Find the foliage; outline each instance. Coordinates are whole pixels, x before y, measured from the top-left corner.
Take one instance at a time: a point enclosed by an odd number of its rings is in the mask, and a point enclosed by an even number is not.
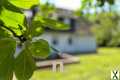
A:
[[[25,80],[29,79],[32,75],[34,70],[35,70],[35,63],[31,54],[32,54],[30,49],[26,48],[23,50],[22,51],[18,57],[16,58],[15,63],[14,69],[16,77],[19,79],[17,80]],[[22,69],[22,70],[21,71],[21,69]]]
[[[39,40],[38,40],[34,42],[32,42],[32,43],[29,47],[29,48],[31,51],[31,52],[33,55],[34,56],[45,58],[48,56],[46,54],[50,52],[50,49],[48,48],[49,46],[47,41],[41,39]],[[40,55],[40,53],[41,53],[41,54]]]
[[[120,33],[119,35],[120,31],[119,25],[120,17],[120,16],[116,15],[112,13],[100,13],[102,14],[98,14],[93,21],[93,29],[94,35],[95,35],[98,42],[98,45],[103,46],[119,46],[120,44],[119,40],[120,42]]]
[[[49,2],[44,3],[46,4],[41,4],[40,7],[41,12],[42,16],[44,16],[49,17],[56,9],[54,5],[49,3]]]
[[[23,17],[25,16],[19,13],[16,13],[12,11],[8,10],[4,8],[3,9],[1,13],[0,18],[4,23],[4,25],[8,26],[8,28],[9,28],[16,32],[17,35],[21,35],[22,34],[20,30],[19,31],[19,27],[18,24],[22,26],[23,28],[23,21],[25,17]],[[14,15],[13,16],[13,14],[14,14]],[[12,20],[11,21],[11,19],[12,19]]]
[[[39,0],[11,0],[9,1],[17,7],[19,7],[25,9],[29,9],[34,5],[38,5],[39,4]]]
[[[13,63],[14,65],[14,56],[13,56],[15,52],[16,41],[12,39],[8,38],[4,38],[6,39],[0,39],[0,52],[1,50],[0,57],[0,80],[12,80],[12,78],[14,66]]]
[[[38,23],[37,22],[41,23],[41,25],[43,28],[47,28],[57,30],[68,30],[69,28],[69,26],[68,25],[61,22],[58,22],[57,20],[46,17],[44,17],[40,15],[36,15],[35,19],[34,17],[34,22]]]
[[[112,10],[112,6],[114,5],[115,1],[116,0],[82,0],[82,4],[79,10],[77,12],[76,10],[76,15],[80,16],[81,19],[82,17],[89,22],[93,24],[92,25],[93,29],[92,29],[95,36],[97,40],[99,46],[120,46],[120,38],[118,37],[120,37],[119,33],[120,35],[120,30],[119,26],[120,26],[119,24],[120,18],[119,14],[118,14],[113,11]],[[110,5],[109,8],[110,11],[108,12],[103,9],[104,6],[106,2]],[[96,8],[101,8],[102,12],[100,12],[100,13],[96,11],[98,9]],[[91,8],[92,10],[93,8],[94,12],[93,14],[89,12]],[[85,13],[84,14],[84,9],[87,12]]]
[[[83,16],[83,14],[85,14],[85,17],[90,15],[90,11],[89,13],[90,9],[91,9],[96,11],[95,13],[97,13],[97,10],[96,12],[97,9],[98,7],[102,9],[106,2],[111,6],[115,4],[115,0],[81,0],[81,4],[83,5],[81,5],[79,10],[77,11],[76,12],[77,15],[79,16]],[[84,13],[84,11],[88,11],[86,12]],[[111,11],[111,8],[110,9]],[[103,9],[103,11],[104,11],[104,10]]]
[[[43,17],[43,16],[39,14],[38,10],[39,0],[33,0],[29,1],[23,0],[0,0],[0,52],[1,50],[0,59],[0,80],[12,80],[14,73],[18,80],[27,80],[31,77],[33,73],[36,68],[35,63],[33,59],[33,56],[42,57],[42,58],[46,58],[50,52],[49,47],[49,43],[44,40],[36,40],[32,39],[35,37],[39,37],[45,30],[43,30],[47,27],[52,28],[50,29],[64,30],[69,28],[64,24],[52,19],[50,19],[46,16]],[[27,9],[27,11],[29,10],[32,14],[32,16],[26,16],[26,14],[24,14]],[[63,28],[66,26],[68,28]]]
[[[106,3],[104,2],[108,2],[111,6],[112,5],[115,3],[115,0],[105,0],[107,1],[103,0],[96,0],[98,1],[98,5],[101,6],[102,6]]]

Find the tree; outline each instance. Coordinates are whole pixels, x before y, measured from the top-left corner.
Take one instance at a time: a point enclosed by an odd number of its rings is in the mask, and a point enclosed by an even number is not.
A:
[[[119,35],[120,37],[119,33],[120,35],[119,23],[120,17],[117,13],[113,11],[111,7],[114,5],[115,1],[116,0],[81,0],[82,5],[81,5],[80,9],[75,13],[79,16],[81,17],[79,18],[83,18],[87,21],[92,24],[92,26],[93,34],[95,35],[98,45],[103,47],[104,46],[120,46],[120,40]],[[110,4],[109,5],[109,9],[110,7],[109,11],[107,11],[103,10],[103,8],[105,4],[106,3]],[[97,11],[98,6],[100,8],[101,8],[102,11],[100,13],[98,12]],[[92,13],[89,12],[93,9],[95,11]],[[86,13],[84,11],[85,9]]]
[[[96,15],[97,11],[98,6],[99,8],[103,8],[106,2],[107,3],[110,5],[110,11],[111,9],[111,5],[112,7],[115,3],[115,0],[81,0],[81,3],[80,8],[77,12],[76,11],[77,15],[84,16],[82,15],[88,16],[91,15],[90,12],[91,9],[94,9],[96,11],[94,12]],[[104,13],[104,10],[103,11]],[[84,13],[84,11],[85,11],[85,12]],[[87,15],[85,15],[85,14],[86,14]]]
[[[93,26],[92,30],[93,28],[93,32],[97,40],[99,46],[119,46],[120,44],[119,40],[120,41],[119,35],[120,37],[120,30],[119,26],[120,16],[114,13],[100,13],[102,14],[98,14],[95,18],[94,16],[94,20],[92,21],[93,25],[92,28]]]
[[[0,80],[12,80],[13,78],[13,74],[15,74],[16,78],[19,80],[28,80],[32,75],[35,69],[36,69],[35,62],[33,59],[33,56],[41,57],[43,58],[47,57],[50,51],[50,47],[47,41],[41,39],[39,40],[33,40],[34,37],[37,37],[41,35],[44,31],[46,27],[53,29],[62,30],[64,30],[70,28],[66,25],[62,23],[55,20],[53,20],[45,16],[40,15],[38,11],[39,1],[40,0],[33,0],[29,1],[23,0],[0,0],[0,52]],[[15,50],[19,48],[21,50],[17,51]],[[28,14],[26,15],[23,13],[29,13],[29,15]],[[31,13],[32,16],[30,16]]]

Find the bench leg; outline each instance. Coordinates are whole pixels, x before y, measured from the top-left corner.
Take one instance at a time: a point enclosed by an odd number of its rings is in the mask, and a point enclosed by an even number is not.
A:
[[[55,72],[57,71],[57,65],[60,69],[59,68],[60,72],[63,72],[64,70],[64,66],[63,62],[53,62],[52,65],[52,71]]]
[[[60,72],[63,72],[64,70],[64,66],[63,62],[60,62]]]
[[[57,71],[57,64],[53,62],[52,67],[52,71],[55,72]]]

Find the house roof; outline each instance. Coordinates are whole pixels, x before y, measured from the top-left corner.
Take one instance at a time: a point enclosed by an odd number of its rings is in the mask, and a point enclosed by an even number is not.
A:
[[[62,18],[67,18],[71,20],[71,22],[74,22],[75,21],[75,25],[74,26],[72,25],[72,26],[71,25],[69,30],[52,30],[52,29],[46,28],[46,31],[49,31],[49,32],[70,32],[71,33],[71,32],[75,32],[82,28],[82,27],[89,28],[89,26],[91,25],[89,21],[82,17],[79,17],[79,16],[75,15],[74,11],[71,10],[63,9],[63,8],[57,8],[56,11],[53,13],[53,18],[55,14],[57,16],[57,18],[62,17]],[[72,24],[72,23],[69,23]],[[74,24],[74,23],[73,24]]]

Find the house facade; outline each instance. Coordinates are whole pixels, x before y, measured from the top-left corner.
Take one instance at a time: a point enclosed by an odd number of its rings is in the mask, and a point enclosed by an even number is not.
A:
[[[93,35],[92,36],[91,28],[90,24],[86,21],[85,20],[80,18],[80,17],[75,16],[73,11],[62,9],[57,9],[55,13],[51,15],[54,17],[52,18],[56,18],[58,20],[70,25],[70,29],[65,31],[59,31],[47,30],[40,38],[47,40],[51,46],[52,46],[61,52],[73,53],[80,52],[95,52],[97,47],[96,45],[96,41]]]

